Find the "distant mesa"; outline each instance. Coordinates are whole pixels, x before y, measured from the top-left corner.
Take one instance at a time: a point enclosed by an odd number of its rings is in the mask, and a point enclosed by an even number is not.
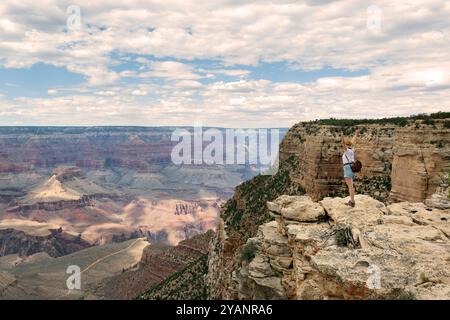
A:
[[[91,205],[91,201],[97,196],[105,196],[107,195],[114,196],[118,194],[89,180],[85,176],[78,167],[57,167],[50,178],[31,190],[26,196],[19,200],[19,207],[15,210],[30,210],[35,209],[56,210],[81,207]]]
[[[6,229],[0,230],[0,257],[13,254],[17,254],[20,256],[29,256],[43,251],[52,257],[57,257],[66,255],[92,246],[90,243],[82,239],[79,235],[75,235],[64,232],[62,228],[49,230],[49,235],[43,236],[36,236],[25,233],[25,232],[13,229]]]

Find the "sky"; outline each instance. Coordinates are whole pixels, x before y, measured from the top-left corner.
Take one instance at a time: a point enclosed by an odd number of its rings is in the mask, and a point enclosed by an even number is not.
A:
[[[88,125],[190,126],[201,123],[206,126],[229,127],[288,127],[298,122],[320,118],[375,118],[450,110],[450,1],[442,0],[359,1],[219,0],[95,0],[2,0],[0,4],[0,125]]]

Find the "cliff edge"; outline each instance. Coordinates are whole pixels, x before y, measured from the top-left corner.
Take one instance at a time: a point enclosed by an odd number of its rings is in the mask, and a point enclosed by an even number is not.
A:
[[[366,120],[345,120],[329,119],[297,124],[290,129],[280,145],[280,164],[278,172],[272,176],[258,176],[238,186],[234,195],[223,207],[209,252],[207,281],[210,299],[402,299],[406,298],[429,299],[449,299],[449,219],[448,185],[443,178],[450,170],[450,112],[404,118],[393,118]],[[340,134],[351,135],[357,127],[361,133],[356,148],[357,158],[363,162],[363,169],[355,182],[356,190],[359,195],[354,209],[345,206],[343,197],[348,194],[342,178]]]

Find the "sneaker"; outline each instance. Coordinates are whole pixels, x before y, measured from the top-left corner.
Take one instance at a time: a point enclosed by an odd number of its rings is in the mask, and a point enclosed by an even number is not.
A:
[[[355,202],[354,202],[350,200],[351,201],[349,201],[346,203],[344,204],[351,207],[355,207]]]

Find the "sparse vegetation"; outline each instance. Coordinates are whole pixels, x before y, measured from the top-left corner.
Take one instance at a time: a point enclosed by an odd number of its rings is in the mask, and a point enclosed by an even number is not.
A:
[[[431,118],[426,118],[421,122],[426,125],[430,125],[434,126],[435,125],[435,121]]]
[[[337,229],[336,229],[334,234],[337,245],[341,247],[347,247],[351,244],[353,243],[353,238],[352,234],[351,229],[350,227],[345,227]]]
[[[233,231],[239,233],[242,237],[245,242],[256,230],[257,226],[268,221],[270,218],[266,206],[266,201],[271,201],[283,194],[302,195],[305,191],[299,187],[293,187],[290,178],[289,173],[295,171],[298,166],[295,158],[292,157],[281,163],[279,169],[275,175],[259,175],[250,180],[245,182],[238,186],[234,197],[229,200],[225,205],[223,215],[227,231]],[[241,202],[246,204],[242,207],[238,206],[236,197],[239,197]]]
[[[86,300],[93,292],[93,290],[92,289],[88,289],[84,291],[83,291],[82,295],[77,299],[81,300]]]
[[[389,294],[382,299],[385,300],[415,300],[417,299],[413,292],[406,291],[403,289],[398,288],[396,289],[395,289]]]
[[[402,126],[406,126],[409,122],[417,120],[422,120],[424,124],[430,125],[434,125],[436,119],[450,119],[450,112],[436,112],[438,113],[427,114],[423,114],[415,115],[408,117],[395,117],[376,119],[338,119],[334,118],[326,119],[315,120],[310,123],[318,124],[334,126],[339,126],[348,127],[367,124],[379,124],[384,125],[388,124]]]
[[[244,261],[248,262],[252,261],[255,256],[257,250],[257,246],[254,241],[250,241],[245,244],[245,245],[241,247],[240,251],[241,255],[241,260]]]
[[[152,287],[146,292],[136,299],[140,300],[204,300],[208,299],[207,288],[204,277],[208,269],[207,261],[208,255],[204,255],[196,261],[192,263],[182,270],[173,274],[160,283]]]

